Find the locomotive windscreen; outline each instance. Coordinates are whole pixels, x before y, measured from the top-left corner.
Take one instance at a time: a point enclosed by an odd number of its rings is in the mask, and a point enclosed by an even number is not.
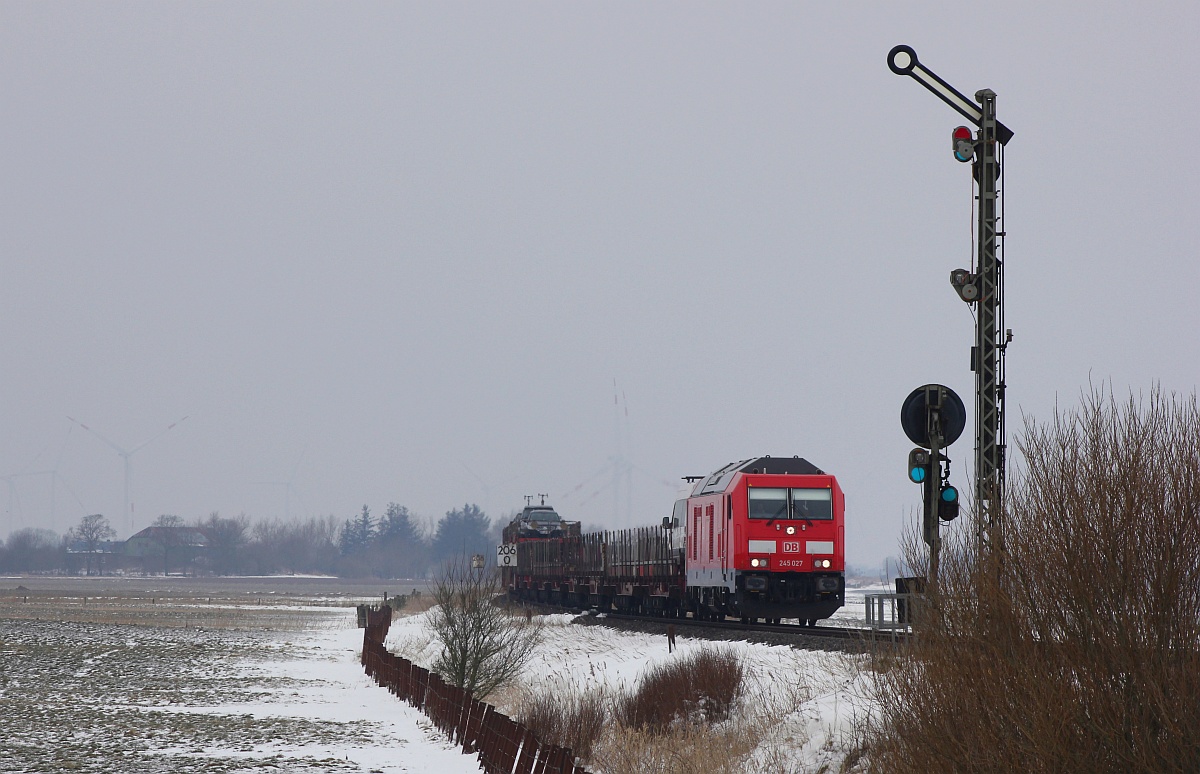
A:
[[[826,521],[833,519],[831,490],[822,488],[749,487],[748,492],[748,514],[750,519],[784,520],[791,519],[795,520]]]

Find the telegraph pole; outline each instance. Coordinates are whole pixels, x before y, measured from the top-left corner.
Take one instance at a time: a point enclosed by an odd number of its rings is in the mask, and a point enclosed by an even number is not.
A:
[[[951,134],[955,159],[972,165],[972,173],[978,185],[977,270],[957,269],[951,272],[951,285],[965,302],[977,306],[975,343],[971,352],[971,367],[976,376],[975,429],[975,527],[980,560],[993,563],[997,573],[1004,554],[1003,500],[1005,479],[1004,356],[1012,331],[1003,328],[1003,231],[999,226],[1002,213],[1000,181],[1002,151],[1014,133],[996,119],[996,94],[988,88],[976,92],[973,102],[920,63],[913,48],[899,44],[888,53],[889,68],[895,73],[912,77],[978,127],[974,134],[968,127],[957,127]]]

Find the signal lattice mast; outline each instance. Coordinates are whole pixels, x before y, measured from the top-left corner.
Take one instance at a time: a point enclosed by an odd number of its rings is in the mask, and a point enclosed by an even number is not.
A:
[[[973,137],[968,127],[958,127],[951,133],[955,158],[961,162],[972,162],[973,175],[978,185],[977,273],[958,268],[951,273],[951,284],[963,300],[977,307],[976,335],[970,365],[976,376],[975,425],[976,429],[975,490],[976,533],[981,560],[1000,563],[1004,553],[1003,501],[1005,480],[1004,355],[1012,333],[1003,327],[1003,231],[997,227],[1002,215],[1000,180],[1002,150],[1014,133],[996,119],[996,94],[988,88],[976,92],[973,102],[920,63],[913,48],[900,44],[888,53],[888,66],[895,74],[911,76],[979,128]]]

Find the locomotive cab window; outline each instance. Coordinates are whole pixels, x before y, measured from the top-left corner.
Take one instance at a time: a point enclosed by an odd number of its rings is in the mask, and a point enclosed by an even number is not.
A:
[[[792,519],[823,520],[833,520],[831,489],[804,489],[792,488],[790,492]]]
[[[786,519],[788,512],[788,498],[787,489],[782,488],[750,487],[748,491],[748,505],[749,517],[753,519]]]
[[[749,487],[748,492],[749,515],[750,519],[827,521],[833,519],[832,494],[830,489]]]

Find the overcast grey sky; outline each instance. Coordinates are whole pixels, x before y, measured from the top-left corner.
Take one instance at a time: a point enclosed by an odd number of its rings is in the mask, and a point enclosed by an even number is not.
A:
[[[911,44],[927,66],[966,94],[994,89],[1001,120],[1017,133],[1005,154],[1009,429],[1074,404],[1091,379],[1127,391],[1195,391],[1200,360],[1196,205],[1200,8],[1194,3],[586,3],[0,2],[0,475],[10,475],[0,532],[31,525],[64,531],[86,513],[106,513],[123,534],[121,456],[67,419],[70,415],[126,449],[189,417],[131,457],[138,528],[160,514],[283,516],[289,479],[291,516],[349,515],[396,501],[429,518],[470,500],[497,516],[521,506],[523,495],[543,491],[569,517],[613,523],[612,457],[632,459],[632,523],[653,524],[669,511],[678,478],[758,455],[800,455],[838,476],[847,494],[847,558],[858,564],[882,562],[920,497],[903,472],[909,444],[898,423],[900,401],[923,382],[945,382],[973,406],[972,315],[948,285],[949,271],[972,261],[970,168],[951,159],[950,134],[960,117],[884,61],[893,44]],[[971,429],[952,449],[955,482],[967,490]]]

